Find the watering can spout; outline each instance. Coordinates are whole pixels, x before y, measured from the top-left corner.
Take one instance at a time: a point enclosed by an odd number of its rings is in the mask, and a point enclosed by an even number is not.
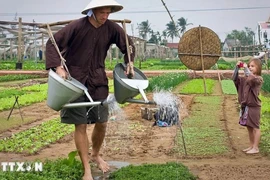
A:
[[[158,104],[154,101],[149,101],[147,104],[157,105]]]
[[[101,102],[101,105],[106,107],[110,106],[108,105],[111,104],[115,102],[116,100],[115,101],[115,96],[113,94],[109,94],[106,99]]]
[[[105,107],[108,107],[109,105],[108,101],[105,99],[105,100],[101,102],[101,105]]]
[[[156,102],[154,101],[145,101],[137,99],[127,99],[126,102],[133,103],[146,104],[148,104],[151,105],[149,104],[156,105]]]

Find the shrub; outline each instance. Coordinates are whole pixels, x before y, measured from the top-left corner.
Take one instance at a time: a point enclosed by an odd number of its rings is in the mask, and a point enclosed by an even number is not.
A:
[[[270,92],[270,74],[263,74],[262,76],[264,80],[263,87],[262,85],[262,90],[267,91],[265,92]]]
[[[158,76],[153,77],[150,81],[149,85],[147,89],[148,92],[151,92],[155,90],[170,90],[174,88],[176,86],[188,79],[188,75],[185,73],[165,73],[165,74]]]
[[[213,92],[213,88],[215,84],[216,81],[211,79],[207,79],[205,80],[206,86],[206,93],[204,89],[204,84],[203,79],[194,79],[190,81],[180,90],[180,93],[187,94],[205,94],[203,93],[212,94]]]

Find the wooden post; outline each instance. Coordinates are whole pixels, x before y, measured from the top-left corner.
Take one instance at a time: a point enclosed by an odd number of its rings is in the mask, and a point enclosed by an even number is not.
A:
[[[127,50],[128,60],[130,63],[131,59],[130,52],[131,54],[129,44],[128,37],[126,29],[126,24],[124,20],[122,23],[122,24],[125,34],[126,46]]]
[[[240,46],[240,57],[244,56],[242,54],[242,46]]]
[[[112,55],[112,44],[109,49],[109,54],[110,64],[112,67],[112,58],[113,60]]]
[[[142,45],[143,45],[139,40],[138,47],[138,51],[139,65],[139,69],[141,69],[142,60],[143,56],[143,51],[142,53],[143,50]]]
[[[21,56],[22,58],[23,61],[25,56],[23,55],[25,55],[24,52],[26,52],[26,46],[23,42],[21,50],[22,54]]]
[[[22,51],[21,53],[22,47],[21,49],[22,43],[22,19],[20,16],[19,21],[19,27],[18,31],[19,29],[18,34],[18,53],[17,57],[18,55],[17,59],[18,57],[18,62],[21,62],[22,61],[21,57]]]
[[[218,65],[216,62],[218,76],[220,86],[222,94],[223,94],[222,88],[222,84],[219,70]]]
[[[199,36],[200,43],[200,47],[201,61],[202,65],[203,75],[204,86],[205,96],[207,92],[206,89],[206,82],[205,78],[204,65],[203,54],[202,41],[201,30],[201,26],[199,26],[199,34],[200,38]]]
[[[12,38],[11,40],[10,38],[10,59],[13,59],[13,51],[12,53],[13,49]]]
[[[3,59],[6,60],[6,47],[4,47],[4,50]]]
[[[267,50],[266,48],[264,58],[265,58],[265,62],[268,73],[269,73],[268,63],[268,59],[267,55],[268,57]]]
[[[16,67],[14,68],[18,69],[22,69],[22,51],[21,53],[22,47],[21,49],[22,45],[22,19],[23,18],[19,17],[19,24],[18,39],[18,45],[17,60],[18,60],[16,64]]]
[[[44,42],[44,34],[42,32],[42,59],[44,62],[45,58],[45,54],[44,51],[45,53]]]

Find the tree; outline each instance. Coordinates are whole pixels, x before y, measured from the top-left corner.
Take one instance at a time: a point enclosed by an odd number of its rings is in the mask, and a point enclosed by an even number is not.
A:
[[[150,25],[148,20],[147,20],[145,21],[144,21],[139,24],[138,25],[139,32],[139,36],[145,40],[147,40],[147,34],[151,32],[151,30]]]
[[[167,43],[167,33],[165,29],[163,32],[162,30],[161,39],[161,45],[166,45]]]
[[[158,45],[158,43],[159,45],[161,41],[161,37],[159,32],[157,31],[158,32],[154,32],[152,29],[150,33],[151,35],[151,36],[149,40],[148,41],[149,43],[153,43]]]
[[[182,17],[178,19],[177,23],[180,28],[180,33],[183,34],[185,33],[187,26],[192,25],[194,24],[192,23],[187,23],[187,19],[186,19]]]
[[[179,35],[178,30],[178,26],[172,21],[170,21],[170,22],[166,24],[167,28],[166,30],[167,36],[168,38],[169,36],[172,40],[172,43],[174,38],[174,37],[178,37]]]
[[[246,40],[248,44],[253,44],[254,46],[255,42],[255,32],[250,29],[252,28],[245,27],[246,32],[247,36],[247,39]]]
[[[243,30],[240,31],[236,30],[232,30],[232,32],[225,37],[228,39],[238,39],[240,41],[241,45],[253,45],[254,43],[254,37],[255,33],[250,28],[246,27],[245,26],[245,31]]]

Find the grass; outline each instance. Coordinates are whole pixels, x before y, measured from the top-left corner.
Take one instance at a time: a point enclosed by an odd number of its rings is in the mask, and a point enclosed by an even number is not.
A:
[[[270,113],[270,96],[266,97],[268,96],[260,95],[259,97],[262,102],[261,112],[264,114],[265,113]]]
[[[226,153],[228,150],[226,142],[228,141],[226,135],[222,129],[223,124],[219,120],[220,113],[221,109],[217,109],[215,107],[221,107],[221,102],[222,100],[220,96],[201,96],[199,95],[195,97],[194,103],[195,103],[192,107],[191,112],[192,112],[190,116],[184,120],[182,125],[184,130],[183,132],[187,150],[187,154],[193,156],[199,156],[204,155],[213,156],[211,155]],[[182,136],[179,131],[179,135],[177,137],[178,147],[177,152],[178,150],[180,154],[184,154]],[[216,109],[215,111],[212,109]]]
[[[43,61],[28,60],[24,60],[23,62],[22,69],[25,70],[45,70],[45,62]],[[14,70],[16,66],[17,61],[16,59],[14,60],[1,60],[0,66],[0,70]]]
[[[260,144],[260,152],[266,155],[269,155],[270,153],[270,112],[262,114],[261,119],[261,132],[262,134]]]
[[[270,154],[270,97],[268,96],[260,96],[260,98],[262,102],[262,106],[261,113],[262,111],[261,119],[261,123],[260,127],[262,136],[261,135],[260,147],[260,151],[265,154],[268,155]]]
[[[188,75],[185,73],[166,73],[159,76],[152,77],[149,81],[149,85],[147,89],[146,88],[147,92],[152,92],[156,90],[170,90],[172,89],[181,83],[187,80],[188,79]]]
[[[0,117],[0,121],[2,122],[0,128],[0,133],[1,133],[11,128],[19,127],[20,126],[24,124],[28,124],[33,122],[36,121],[37,118],[35,117],[31,117],[31,118],[23,116],[23,120],[22,118],[15,117],[11,114],[10,118],[8,120],[8,115],[5,116],[7,117]],[[20,110],[13,110],[12,114],[13,113],[17,112]],[[17,105],[16,106],[17,108]]]
[[[82,165],[80,161],[75,158],[74,152],[69,153],[69,158],[62,158],[55,160],[47,160],[42,163],[43,165],[42,171],[38,172],[34,171],[34,170],[22,172],[10,171],[0,171],[0,179],[15,180],[33,179],[38,180],[76,180],[81,179],[83,173],[82,170]],[[122,168],[110,174],[109,179],[114,180],[147,180],[151,179],[158,180],[166,179],[175,180],[173,179],[182,180],[196,180],[196,176],[191,173],[187,167],[180,163],[174,162],[169,162],[164,164],[144,164],[137,166],[131,165]],[[15,171],[19,168],[15,166]]]
[[[205,94],[204,83],[203,79],[193,79],[189,81],[188,82],[180,91],[180,93],[187,94]],[[208,79],[205,80],[206,88],[206,93],[208,94],[212,94],[213,92],[213,88],[215,84],[216,80]]]
[[[223,93],[226,94],[236,95],[237,94],[237,90],[236,89],[233,81],[231,80],[223,80],[221,81],[222,89]]]
[[[17,74],[15,75],[8,75],[0,76],[0,82],[15,81],[21,80],[32,79],[38,78],[41,76],[35,75],[25,75]]]
[[[74,126],[65,124],[60,122],[60,118],[56,118],[42,123],[42,124],[36,126],[20,132],[12,135],[11,137],[5,138],[0,140],[0,151],[3,152],[12,152],[32,154],[36,153],[38,151],[48,145],[55,142],[68,134],[72,133],[74,130]]]
[[[0,170],[0,179],[3,180],[55,180],[77,180],[81,179],[83,173],[82,170],[82,165],[80,161],[75,159],[75,160],[70,163],[69,159],[65,159],[61,158],[63,159],[51,160],[46,160],[43,164],[43,169],[41,172],[31,171],[20,172],[14,171],[5,171],[5,172]],[[15,169],[19,169],[16,166]]]
[[[156,180],[161,180],[165,179],[172,180],[196,180],[196,178],[194,175],[190,173],[186,166],[185,166],[180,163],[172,162],[168,162],[170,163],[162,164],[145,164],[138,166],[130,165],[126,167],[124,167],[117,171],[111,174],[109,179],[118,180],[151,180],[149,179]]]
[[[212,111],[217,107],[221,107],[221,97],[217,96],[208,96],[196,95],[194,101],[195,103],[192,107],[192,112],[189,117],[184,120],[183,124],[184,134],[188,155],[195,156],[209,156],[226,153],[228,150],[226,145],[227,138],[222,128],[222,122],[219,120],[220,110]],[[173,162],[172,163],[160,164],[145,164],[138,166],[134,166],[134,165],[123,168],[111,174],[111,179],[182,179],[195,179],[195,178],[186,167],[179,163]],[[75,160],[71,167],[66,162],[66,160],[60,159],[53,161],[46,161],[43,172],[26,172],[22,173],[18,172],[0,172],[0,179],[36,179],[41,180],[50,179],[54,180],[63,179],[79,179],[82,174],[80,161]],[[270,144],[270,122],[269,124],[270,115],[265,113],[262,116],[262,130],[261,151],[269,154]],[[196,88],[195,95],[198,90],[202,95],[204,92],[202,78],[200,81],[194,82],[190,89]],[[180,154],[184,154],[183,145],[181,134],[178,134],[177,141],[179,147],[175,150]],[[230,81],[224,81],[223,92],[233,93],[230,92],[232,85]],[[210,81],[207,81],[207,93],[211,94],[211,90],[214,83]],[[265,99],[262,99],[265,107],[266,106],[265,110],[267,113],[267,108],[270,109],[267,104]],[[110,92],[114,92],[111,90],[112,82],[110,79]],[[154,84],[158,84],[162,81],[158,80]],[[187,93],[193,93],[192,91],[188,91]]]
[[[171,60],[157,59],[148,59],[144,61],[141,61],[141,67],[140,65],[140,61],[135,59],[135,63],[133,64],[137,67],[140,67],[141,70],[187,70],[188,68],[178,59]],[[45,61],[26,60],[24,61],[23,62],[23,70],[45,70]],[[17,60],[1,60],[0,66],[0,70],[14,70]],[[232,69],[235,67],[235,63],[230,63],[221,59],[217,61],[217,62],[219,69]],[[124,59],[119,59],[111,61],[107,59],[105,62],[105,66],[107,70],[113,70],[114,68],[117,63],[122,63]],[[214,69],[216,68],[215,64],[212,68]]]
[[[21,107],[44,101],[47,97],[47,91],[48,85],[46,84],[38,84],[30,86],[21,88],[22,92],[27,91],[28,91],[27,93],[19,95],[18,98],[19,96],[18,100]],[[0,98],[0,102],[1,106],[0,107],[0,111],[11,109],[13,106],[15,101],[14,97],[3,97],[5,98]],[[15,106],[16,108],[18,107],[16,106]]]
[[[263,90],[267,92],[270,92],[270,74],[264,74],[262,75],[264,82],[262,87],[262,91]]]

